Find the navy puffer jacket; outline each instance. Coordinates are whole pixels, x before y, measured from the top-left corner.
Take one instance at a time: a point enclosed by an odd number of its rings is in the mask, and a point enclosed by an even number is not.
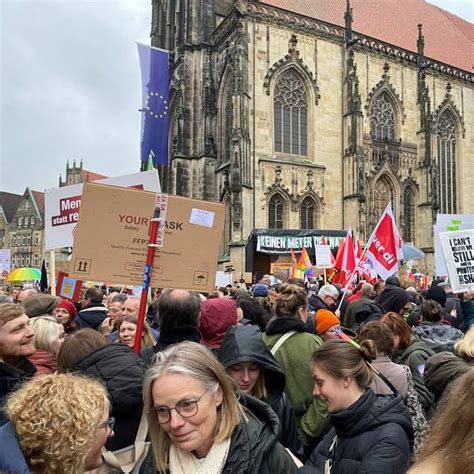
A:
[[[402,474],[406,473],[411,450],[411,444],[413,437],[412,427],[409,415],[399,395],[376,395],[369,388],[366,393],[355,403],[346,410],[330,414],[330,419],[333,426],[313,452],[308,462],[298,471],[309,474],[324,473],[326,460],[332,459],[332,465],[331,474],[366,474],[370,473],[397,474]],[[330,448],[337,434],[337,441],[331,454]]]

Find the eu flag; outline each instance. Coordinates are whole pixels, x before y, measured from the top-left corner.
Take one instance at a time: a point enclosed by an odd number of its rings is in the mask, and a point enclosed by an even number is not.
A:
[[[138,48],[142,80],[142,110],[141,147],[141,161],[146,164],[150,157],[154,164],[168,164],[168,140],[169,118],[169,52],[142,44],[137,44]]]

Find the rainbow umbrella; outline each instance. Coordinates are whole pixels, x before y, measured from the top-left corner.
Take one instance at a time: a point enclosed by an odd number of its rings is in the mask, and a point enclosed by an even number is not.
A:
[[[11,271],[8,277],[9,282],[32,281],[41,280],[41,271],[35,268],[29,267],[21,267]]]

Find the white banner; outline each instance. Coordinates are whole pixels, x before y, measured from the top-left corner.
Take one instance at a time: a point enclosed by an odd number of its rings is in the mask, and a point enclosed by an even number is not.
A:
[[[469,214],[465,215],[459,214],[438,214],[436,224],[434,227],[434,238],[435,260],[435,272],[437,276],[447,276],[447,268],[445,262],[440,240],[439,235],[441,232],[465,230],[474,228],[474,214]]]
[[[73,246],[74,233],[79,216],[83,184],[69,186],[47,190],[45,193],[45,250],[51,250],[60,248]],[[156,170],[149,171],[99,180],[96,182],[123,187],[127,187],[156,192],[161,192],[161,188],[158,174]]]
[[[316,266],[319,267],[332,267],[331,250],[329,245],[315,245],[315,254]]]
[[[439,235],[451,287],[454,293],[459,293],[474,289],[474,229],[460,231],[444,232]]]

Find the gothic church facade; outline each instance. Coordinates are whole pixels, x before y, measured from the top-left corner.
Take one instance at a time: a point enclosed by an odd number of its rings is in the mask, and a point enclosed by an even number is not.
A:
[[[180,195],[225,203],[226,220],[220,255],[222,263],[230,262],[238,272],[245,271],[245,246],[254,229],[353,229],[365,241],[390,200],[404,241],[414,243],[428,254],[426,270],[432,270],[433,228],[437,213],[474,213],[474,203],[468,190],[474,181],[474,166],[472,42],[472,24],[459,20],[458,30],[466,34],[451,38],[452,44],[429,51],[428,44],[448,29],[448,36],[452,34],[451,18],[439,16],[439,9],[420,0],[408,0],[399,8],[398,2],[386,1],[387,9],[398,8],[391,19],[389,11],[376,11],[370,20],[375,25],[384,14],[386,26],[406,9],[407,24],[393,26],[383,39],[371,36],[357,16],[368,16],[363,0],[324,2],[316,1],[296,2],[297,6],[316,6],[299,12],[289,0],[246,1],[218,0],[153,0],[151,44],[171,51],[171,83],[170,166],[159,169],[164,191]],[[406,47],[397,40],[398,27],[413,40]],[[428,37],[422,24],[425,18],[431,26]],[[329,13],[320,4],[333,9]]]

